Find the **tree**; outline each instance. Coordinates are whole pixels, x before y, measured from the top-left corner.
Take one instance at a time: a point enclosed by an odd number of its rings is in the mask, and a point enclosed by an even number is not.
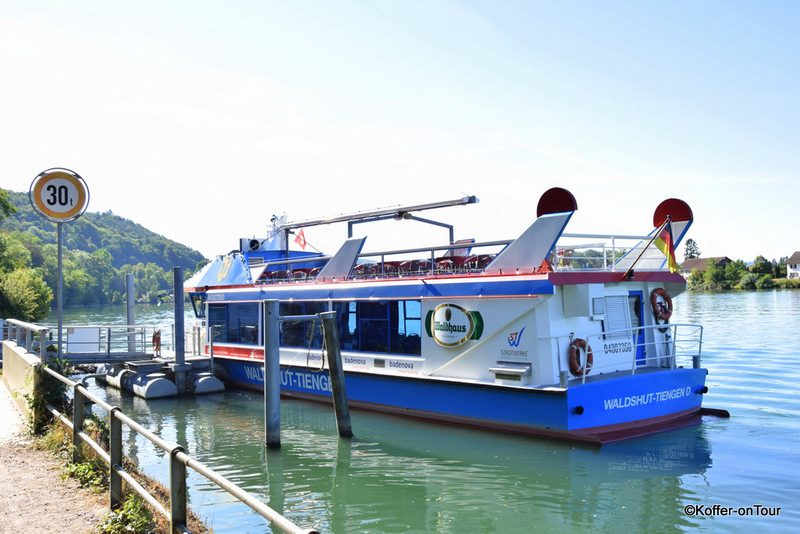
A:
[[[684,255],[684,259],[695,259],[700,257],[701,253],[697,244],[693,239],[689,238],[685,244]]]
[[[725,278],[730,281],[733,282],[741,280],[745,275],[749,273],[747,266],[744,261],[740,260],[735,260],[728,264],[724,268],[725,274]]]
[[[721,266],[712,259],[708,259],[707,268],[704,275],[705,284],[711,288],[729,289],[731,285],[729,281],[726,279],[725,272],[725,268]]]
[[[22,243],[0,234],[0,272],[10,272],[16,269],[31,267],[31,255],[28,249]]]
[[[6,190],[0,189],[0,220],[13,214],[17,211],[15,205],[8,200],[8,195]]]
[[[774,272],[773,264],[762,256],[757,256],[751,269],[751,272],[762,275],[768,274],[772,275]]]
[[[52,292],[39,275],[32,268],[16,269],[9,273],[0,273],[0,317],[17,319],[28,322],[34,322],[45,318],[48,314],[53,296]]]

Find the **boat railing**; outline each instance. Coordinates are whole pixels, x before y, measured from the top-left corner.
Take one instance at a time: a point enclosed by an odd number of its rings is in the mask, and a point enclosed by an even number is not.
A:
[[[458,243],[444,246],[401,249],[358,254],[359,261],[353,272],[355,278],[372,278],[398,276],[462,274],[482,271],[500,251],[511,243],[510,239],[475,243]]]
[[[569,368],[569,356],[572,344],[576,338],[573,334],[548,338],[555,344],[554,350],[557,356],[559,374],[565,387],[566,377],[571,376],[580,380],[582,384],[592,377],[602,373],[617,372],[629,372],[632,376],[637,373],[655,369],[673,369],[689,365],[694,368],[699,368],[701,359],[703,326],[696,324],[663,324],[605,332],[585,337],[586,347],[580,355],[581,371],[576,378]],[[614,357],[612,363],[604,363],[604,354],[631,353],[631,359],[626,362]],[[593,354],[593,362],[587,370],[587,354],[590,350]]]
[[[666,264],[666,256],[656,247],[650,243],[651,236],[639,235],[580,234],[563,233],[560,237],[549,260],[554,271],[596,271],[625,272],[635,264],[638,269],[659,270]]]
[[[415,276],[481,273],[514,240],[500,240],[474,243],[456,243],[449,245],[401,249],[359,254],[351,277],[357,279]],[[666,256],[651,243],[651,235],[569,234],[560,235],[559,240],[547,261],[553,271],[591,271],[626,272],[634,266],[638,269],[659,270],[666,267]],[[313,281],[321,268],[294,268],[293,264],[327,261],[328,256],[320,256],[267,262],[259,282],[273,283]],[[526,272],[531,272],[532,266],[526,266]]]
[[[482,271],[496,255],[512,242],[510,239],[497,241],[460,243],[433,247],[420,247],[361,253],[357,257],[357,262],[351,274],[351,278],[358,279],[477,273]],[[259,280],[260,283],[312,282],[321,268],[294,268],[293,264],[328,260],[330,256],[273,261],[265,264],[266,270]]]

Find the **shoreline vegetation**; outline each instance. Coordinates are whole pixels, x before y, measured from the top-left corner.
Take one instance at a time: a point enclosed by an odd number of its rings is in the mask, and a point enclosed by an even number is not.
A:
[[[741,260],[733,261],[723,266],[710,259],[705,271],[694,269],[687,278],[688,289],[717,291],[724,290],[759,290],[782,289],[800,289],[800,279],[787,279],[785,263],[769,262],[759,255],[753,266],[749,267]]]

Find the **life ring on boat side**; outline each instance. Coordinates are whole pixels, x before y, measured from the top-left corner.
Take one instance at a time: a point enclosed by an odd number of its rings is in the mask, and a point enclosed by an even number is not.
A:
[[[583,376],[589,373],[593,364],[593,355],[592,350],[585,340],[577,338],[570,343],[569,362],[570,372],[575,376]],[[582,368],[580,360],[580,352],[581,348],[586,354],[586,364]]]
[[[672,300],[669,294],[662,288],[657,288],[651,292],[651,304],[655,317],[664,321],[668,321],[672,315],[673,307]]]

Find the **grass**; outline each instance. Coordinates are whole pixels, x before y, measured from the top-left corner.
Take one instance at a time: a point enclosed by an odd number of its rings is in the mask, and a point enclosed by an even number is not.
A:
[[[49,451],[62,465],[62,476],[75,478],[83,486],[100,495],[108,492],[109,482],[109,468],[103,459],[96,454],[94,450],[85,445],[80,446],[80,462],[72,463],[72,436],[68,428],[55,421],[35,443],[39,449]],[[152,510],[140,496],[124,484],[123,491],[125,496],[121,507],[108,513],[105,520],[95,531],[104,534],[157,534],[170,532],[169,520]],[[124,468],[152,495],[168,509],[170,492],[165,486],[142,473],[129,458],[125,457],[123,461]],[[107,449],[107,434],[104,421],[96,418],[87,421],[84,430],[96,442]],[[187,528],[194,533],[214,533],[189,509]]]

